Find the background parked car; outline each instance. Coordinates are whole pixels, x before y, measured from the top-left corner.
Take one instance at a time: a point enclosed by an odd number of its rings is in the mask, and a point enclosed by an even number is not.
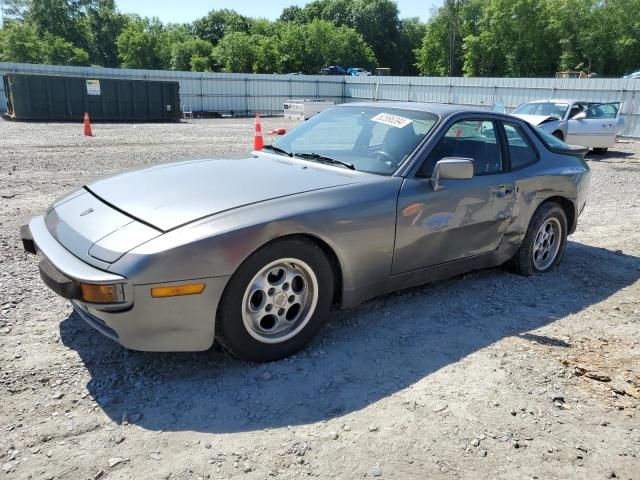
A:
[[[347,74],[353,76],[371,76],[371,72],[370,72],[363,68],[357,67],[351,67],[347,70]]]
[[[637,71],[632,73],[628,75],[623,76],[622,78],[625,79],[640,79],[640,70]]]
[[[570,144],[592,148],[595,152],[603,153],[612,146],[617,135],[624,125],[624,118],[619,116],[621,104],[619,102],[603,103],[562,99],[554,99],[529,102],[518,106],[511,114],[520,118]]]
[[[323,75],[347,75],[346,71],[343,67],[339,66],[330,66],[323,68],[320,70],[320,74]]]

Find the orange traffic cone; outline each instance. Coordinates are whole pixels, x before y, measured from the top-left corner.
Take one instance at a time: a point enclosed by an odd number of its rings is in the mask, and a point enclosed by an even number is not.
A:
[[[93,136],[88,112],[85,112],[84,119],[84,135],[87,136]]]
[[[256,113],[255,121],[254,144],[254,150],[258,151],[262,150],[264,146],[264,142],[263,137],[260,121],[260,117],[259,113]]]

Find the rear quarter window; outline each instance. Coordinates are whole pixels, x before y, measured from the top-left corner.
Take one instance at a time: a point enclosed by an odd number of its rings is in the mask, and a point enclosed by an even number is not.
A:
[[[521,127],[515,124],[503,123],[509,154],[511,165],[511,170],[518,170],[524,168],[537,162],[538,158],[538,155],[535,149],[525,135]]]

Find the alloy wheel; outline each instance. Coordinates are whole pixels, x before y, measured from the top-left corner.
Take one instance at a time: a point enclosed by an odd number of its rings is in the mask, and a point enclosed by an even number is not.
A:
[[[300,260],[292,258],[284,258],[272,262],[260,269],[249,283],[245,291],[242,302],[242,316],[245,328],[252,337],[261,342],[270,344],[283,342],[293,337],[303,329],[312,317],[318,301],[318,279],[309,265]]]

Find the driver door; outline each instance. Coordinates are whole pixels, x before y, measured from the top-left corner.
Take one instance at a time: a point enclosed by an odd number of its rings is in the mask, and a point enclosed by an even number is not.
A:
[[[396,240],[392,270],[392,274],[400,274],[493,251],[499,246],[503,235],[513,216],[516,196],[514,178],[507,171],[498,128],[503,128],[491,119],[475,118],[454,122],[432,149],[415,177],[405,179],[399,195],[397,213]],[[451,157],[466,158],[474,160],[474,178],[462,180],[440,179],[440,188],[434,189],[430,180],[435,163],[442,159]]]
[[[619,102],[593,105],[584,111],[568,121],[568,127],[566,143],[593,148],[607,148],[613,146],[618,131],[620,104]]]

